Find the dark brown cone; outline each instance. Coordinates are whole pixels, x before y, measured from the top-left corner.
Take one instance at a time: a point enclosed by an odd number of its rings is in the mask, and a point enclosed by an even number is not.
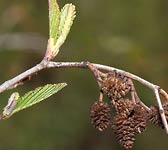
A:
[[[116,102],[114,103],[116,104],[112,104],[115,109],[117,114],[123,113],[124,114],[127,116],[130,115],[130,114],[134,108],[135,106],[135,104],[133,100],[121,98],[122,99],[120,99]]]
[[[163,129],[164,129],[164,124],[163,126],[162,120],[160,115],[158,106],[153,106],[149,109],[151,109],[151,111],[148,116],[148,120],[152,123],[156,125],[157,125]],[[165,112],[166,119],[168,122],[168,103],[164,103],[166,104],[163,104],[164,114]]]
[[[112,72],[109,72],[106,78],[104,78],[104,79],[101,86],[101,91],[105,94],[111,99],[113,100],[117,100],[121,98],[121,97],[126,95],[131,89],[131,86],[129,82],[128,81],[128,77],[125,76],[121,74],[116,72],[116,71]]]
[[[156,106],[152,106],[150,109],[152,110],[150,111],[148,120],[152,123],[159,126],[159,127],[164,128],[164,126],[163,126],[161,118],[159,112],[159,108]]]
[[[131,121],[126,119],[128,118],[124,117],[126,116],[122,114],[118,114],[114,117],[113,122],[112,129],[113,129],[115,134],[116,134],[117,139],[120,145],[124,148],[128,150],[128,149],[132,149],[133,147],[133,146],[135,139],[135,132],[133,127],[132,126],[132,122],[129,122]]]
[[[146,126],[146,119],[147,121],[146,114],[147,116],[146,112],[143,107],[138,104],[136,104],[134,108],[129,115],[125,112],[125,111],[118,114],[114,117],[113,122],[112,128],[117,137],[118,141],[122,147],[123,147],[128,150],[133,148],[133,146],[135,139],[135,135],[141,133],[145,130]]]
[[[147,112],[141,105],[137,104],[136,105],[134,108],[134,111],[132,117],[132,118],[134,122],[135,133],[138,134],[142,133],[146,128],[147,124],[147,114],[148,114]]]
[[[98,101],[94,103],[91,107],[90,112],[91,122],[95,128],[99,130],[99,131],[103,131],[110,126],[111,118],[110,110],[111,112],[111,110],[108,104],[109,103],[106,103],[102,101]]]

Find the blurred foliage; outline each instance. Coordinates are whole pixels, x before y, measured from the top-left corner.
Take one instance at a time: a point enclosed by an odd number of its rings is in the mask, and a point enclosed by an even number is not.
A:
[[[168,80],[167,76],[168,72],[167,58],[168,54],[168,46],[167,42],[168,34],[168,8],[168,1],[162,0],[130,0],[129,2],[122,0],[113,0],[109,1],[95,0],[86,0],[82,1],[68,0],[59,0],[60,8],[66,3],[71,2],[76,5],[77,13],[77,17],[70,33],[56,60],[59,61],[77,61],[88,60],[92,62],[100,63],[109,65],[129,71],[159,85],[163,88],[168,91]],[[31,81],[16,89],[1,94],[1,109],[5,104],[7,99],[12,92],[16,90],[22,94],[38,86],[48,83],[68,82],[68,87],[49,99],[50,101],[43,102],[14,116],[8,120],[0,122],[0,149],[8,150],[38,150],[52,150],[56,149],[61,150],[109,150],[113,149],[118,150],[120,149],[110,129],[103,134],[98,132],[91,126],[89,118],[89,110],[90,106],[98,97],[98,88],[93,76],[89,71],[80,69],[52,69],[40,72],[37,76],[33,77]],[[16,0],[10,1],[0,0],[0,37],[7,33],[11,34],[18,33],[37,33],[43,38],[48,38],[48,5],[47,0]],[[34,65],[41,60],[45,52],[46,46],[42,42],[43,48],[39,50],[33,49],[11,49],[6,49],[2,46],[4,41],[0,41],[0,77],[1,83],[13,77]],[[144,134],[137,136],[137,140],[134,149],[139,150],[146,149],[150,150],[167,149],[168,145],[167,140],[167,136],[164,131],[151,125]],[[137,88],[141,98],[145,102],[150,105],[156,103],[152,91],[151,91],[136,83]],[[6,39],[9,45],[11,42],[10,37]],[[19,46],[19,40],[14,42]],[[32,44],[29,40],[24,42],[27,43]]]

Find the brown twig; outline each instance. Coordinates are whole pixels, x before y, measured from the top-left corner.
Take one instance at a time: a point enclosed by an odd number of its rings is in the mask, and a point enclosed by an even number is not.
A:
[[[92,65],[92,63],[87,62],[87,66],[89,70],[90,69],[93,73],[96,78],[96,80],[99,86],[99,88],[101,88],[101,84],[102,78],[101,80],[100,72],[97,68]]]
[[[140,104],[140,105],[144,107],[147,112],[150,112],[150,108],[143,103],[140,99],[135,88],[132,80],[129,82],[131,82],[131,86],[132,90],[131,88],[131,94],[132,98],[135,102]]]
[[[17,76],[7,81],[0,85],[0,93],[1,93],[12,88],[15,88],[16,86],[17,85],[21,85],[17,83],[19,83],[24,79],[37,73],[44,69],[55,68],[88,68],[88,64],[91,64],[87,62],[49,62],[44,59],[40,62],[40,63],[24,72]],[[149,88],[153,90],[157,99],[158,104],[162,121],[163,122],[166,133],[168,134],[168,128],[167,121],[165,117],[164,111],[162,105],[159,95],[159,93],[163,96],[164,96],[167,101],[168,99],[168,94],[162,89],[158,86],[150,82],[143,79],[138,76],[120,69],[100,64],[91,63],[95,68],[106,71],[112,71],[116,70],[117,72],[122,74],[130,78],[139,82]]]

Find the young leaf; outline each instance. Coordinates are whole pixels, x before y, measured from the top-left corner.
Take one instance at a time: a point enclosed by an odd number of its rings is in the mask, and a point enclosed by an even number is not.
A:
[[[58,35],[59,26],[60,20],[60,12],[59,7],[57,1],[58,0],[49,0],[49,26],[50,38],[54,39],[54,43],[55,45]]]
[[[60,14],[60,12],[58,6],[57,1],[53,0],[49,0],[49,8],[50,28],[50,37],[48,41],[47,50],[45,55],[45,59],[49,61],[55,57],[58,53],[60,48],[65,41],[68,34],[73,23],[73,19],[74,21],[76,11],[75,10],[75,6],[71,4],[66,4],[62,9]]]
[[[13,114],[22,110],[29,107],[46,99],[52,95],[56,93],[67,85],[66,83],[61,83],[57,84],[48,84],[42,87],[39,87],[32,91],[30,91],[23,96],[21,97],[17,97],[17,103],[15,107],[13,109],[11,113],[11,110],[9,114],[3,112],[3,119],[6,119],[13,115]]]
[[[58,38],[56,44],[56,48],[58,48],[59,49],[65,41],[68,34],[70,30],[73,23],[73,21],[76,16],[75,6],[71,4],[67,4],[62,8],[61,13],[61,15],[59,27]]]

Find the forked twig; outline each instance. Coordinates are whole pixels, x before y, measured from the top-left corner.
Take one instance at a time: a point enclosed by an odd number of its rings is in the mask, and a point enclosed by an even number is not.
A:
[[[44,59],[40,62],[40,63],[24,72],[13,78],[7,81],[0,85],[0,93],[1,93],[12,88],[15,88],[17,84],[18,85],[18,86],[22,84],[18,84],[19,83],[26,78],[28,78],[30,75],[31,77],[35,74],[39,72],[44,69],[55,68],[83,68],[87,69],[89,68],[88,64],[91,64],[87,62],[49,62]],[[116,70],[117,72],[122,74],[130,78],[139,82],[149,88],[153,90],[155,94],[158,104],[162,121],[166,132],[168,135],[168,127],[166,118],[164,112],[163,107],[160,100],[159,93],[163,96],[164,96],[167,101],[168,99],[168,94],[162,89],[158,86],[135,75],[131,73],[127,72],[123,70],[108,66],[100,64],[91,63],[92,66],[93,66],[98,69],[106,71],[112,71]]]

